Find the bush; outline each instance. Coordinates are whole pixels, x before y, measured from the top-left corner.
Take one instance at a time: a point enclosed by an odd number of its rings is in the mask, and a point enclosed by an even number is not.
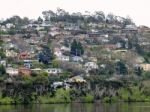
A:
[[[85,95],[87,96],[82,97],[82,101],[87,103],[91,103],[94,102],[94,96],[90,94]]]
[[[39,103],[53,104],[56,103],[67,103],[71,102],[70,95],[70,90],[58,89],[57,91],[56,89],[55,95],[52,97],[49,96],[51,95],[40,96],[39,99]]]
[[[13,104],[13,102],[14,102],[12,98],[8,97],[5,97],[0,99],[0,104],[6,104],[4,105]]]
[[[150,72],[148,71],[149,72],[144,72],[143,75],[144,79],[150,79]]]
[[[110,101],[112,100],[108,97],[105,97],[103,100],[103,102],[108,103],[112,102]]]

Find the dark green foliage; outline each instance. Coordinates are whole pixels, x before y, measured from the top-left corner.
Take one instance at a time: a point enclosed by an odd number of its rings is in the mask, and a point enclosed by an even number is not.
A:
[[[144,79],[150,79],[150,72],[148,71],[146,72],[144,72],[143,75]]]
[[[43,64],[47,64],[51,63],[53,56],[51,50],[50,51],[49,47],[44,47],[43,51],[40,53],[39,52],[38,58],[39,62],[42,62]]]
[[[64,41],[64,45],[65,47],[69,47],[69,42],[66,38]]]
[[[150,52],[145,52],[143,57],[144,57],[146,63],[150,63]]]
[[[2,59],[6,57],[3,50],[0,50],[0,58]]]
[[[76,41],[77,40],[73,40],[72,44],[71,45],[71,55],[78,56],[80,56],[84,54],[84,50],[82,44],[81,43]]]
[[[23,25],[25,25],[29,23],[29,19],[26,17],[22,19],[22,18],[18,16],[14,16],[10,18],[9,17],[6,21],[5,20],[2,24],[6,25],[4,24],[11,23],[15,25],[15,28],[19,30],[19,28]]]
[[[41,23],[43,22],[43,19],[40,17],[38,17],[38,22]]]
[[[135,69],[135,73],[136,75],[141,76],[142,74],[142,68],[140,67],[136,67]]]
[[[127,74],[128,70],[127,72],[127,68],[124,62],[120,61],[119,60],[116,64],[116,70],[119,75],[123,75]]]
[[[2,65],[0,65],[0,75],[4,75],[6,72],[5,67]]]

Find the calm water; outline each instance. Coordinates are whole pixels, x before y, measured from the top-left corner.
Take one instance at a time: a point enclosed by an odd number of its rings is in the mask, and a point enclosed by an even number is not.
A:
[[[99,103],[95,104],[83,104],[78,103],[74,104],[50,104],[44,105],[46,104],[41,105],[23,106],[24,105],[12,106],[9,105],[5,106],[0,106],[0,112],[150,112],[150,103],[125,103],[109,104],[103,104]]]

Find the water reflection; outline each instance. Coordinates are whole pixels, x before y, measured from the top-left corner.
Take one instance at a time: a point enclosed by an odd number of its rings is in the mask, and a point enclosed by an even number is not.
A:
[[[15,106],[9,105],[1,105],[0,108],[0,112],[150,112],[150,103],[123,103],[107,104],[101,103],[89,104],[77,103],[74,103],[70,104],[53,104],[33,105],[25,105],[27,106],[19,105]]]

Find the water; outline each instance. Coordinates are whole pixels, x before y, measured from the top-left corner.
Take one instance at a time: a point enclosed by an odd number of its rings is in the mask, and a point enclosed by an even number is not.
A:
[[[27,105],[29,106],[19,105],[15,106],[11,105],[1,105],[0,108],[0,112],[150,112],[150,103],[123,103],[107,104],[98,103],[94,104],[87,104],[76,103],[72,104],[50,104],[34,105]]]

